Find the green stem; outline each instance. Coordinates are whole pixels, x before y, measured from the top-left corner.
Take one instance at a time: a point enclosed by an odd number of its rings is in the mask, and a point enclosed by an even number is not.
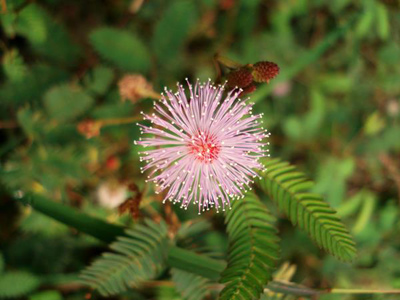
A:
[[[239,68],[242,67],[242,64],[239,63],[230,59],[219,54],[216,54],[214,57],[215,60],[223,65],[228,68],[233,69]]]
[[[34,196],[17,199],[24,204],[32,206],[36,210],[62,223],[72,227],[82,232],[92,236],[106,243],[110,243],[116,240],[117,237],[125,235],[125,229],[124,227],[108,223],[100,219],[94,218],[75,209],[59,203],[49,200],[42,196],[34,195]],[[217,260],[177,247],[171,247],[168,252],[168,257],[167,261],[170,267],[186,271],[211,279],[216,280],[220,277],[220,274],[226,265],[223,261]]]
[[[118,125],[135,123],[142,120],[143,119],[142,116],[136,116],[132,117],[115,119],[105,119],[95,121],[98,122],[103,128],[103,126]]]
[[[400,294],[400,290],[398,289],[388,290],[370,289],[372,290],[366,289],[344,289],[334,288],[336,289],[332,289],[326,293],[335,294]]]
[[[109,243],[115,240],[116,236],[124,235],[124,228],[120,226],[108,223],[102,220],[90,216],[68,206],[49,200],[42,196],[36,194],[33,196],[20,198],[19,201],[27,205],[31,206],[36,210],[64,224],[72,227],[82,232],[92,236],[106,243]]]
[[[188,250],[177,247],[170,247],[168,255],[168,264],[173,267],[178,269],[192,273],[214,280],[218,280],[221,272],[225,269],[226,263],[223,261],[216,260],[203,255],[198,254]]]
[[[328,289],[314,289],[301,285],[290,282],[280,281],[279,280],[270,282],[266,287],[266,290],[276,293],[279,293],[287,295],[291,295],[309,297],[315,297],[320,296],[326,294],[341,294],[345,295],[350,294],[400,294],[400,289],[393,289],[389,290],[379,289],[342,289],[338,288]]]

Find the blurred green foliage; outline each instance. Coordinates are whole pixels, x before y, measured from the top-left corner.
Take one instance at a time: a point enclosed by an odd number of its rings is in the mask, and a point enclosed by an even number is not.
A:
[[[250,98],[256,103],[254,111],[264,113],[264,124],[273,134],[271,140],[271,155],[289,160],[316,179],[313,191],[321,194],[337,210],[356,238],[359,255],[353,265],[346,265],[322,254],[304,233],[294,229],[282,217],[277,220],[283,252],[281,262],[289,261],[298,267],[292,281],[314,288],[349,288],[382,289],[400,288],[400,214],[400,2],[396,0],[297,0],[184,0],[119,1],[1,0],[0,28],[1,80],[0,97],[0,299],[6,298],[38,300],[83,299],[90,290],[76,283],[76,274],[106,248],[103,244],[15,202],[22,195],[35,193],[114,223],[128,225],[136,222],[127,214],[119,216],[116,208],[105,207],[102,202],[115,199],[116,191],[127,190],[125,200],[136,194],[126,187],[133,182],[141,192],[145,189],[144,178],[139,171],[139,159],[132,141],[138,138],[139,129],[132,123],[103,127],[99,136],[87,140],[76,128],[85,119],[105,120],[139,116],[139,112],[151,110],[151,99],[122,102],[117,82],[128,73],[141,73],[159,91],[187,78],[216,79],[213,56],[218,52],[244,64],[265,60],[277,62],[282,73],[268,85],[260,85]],[[215,292],[204,279],[194,279],[174,269],[171,283],[169,274],[160,274],[161,287],[134,290],[113,299],[201,299],[205,294],[213,300]],[[226,251],[228,243],[221,216],[206,214],[207,222],[182,228],[180,243],[218,258]],[[140,207],[142,215],[150,217],[162,209],[150,186]],[[399,296],[332,295],[323,295],[320,299],[395,299]],[[171,208],[181,221],[195,219],[197,211],[185,212]],[[196,294],[188,290],[194,282]],[[273,214],[282,216],[272,207]],[[96,293],[91,299],[101,299]]]

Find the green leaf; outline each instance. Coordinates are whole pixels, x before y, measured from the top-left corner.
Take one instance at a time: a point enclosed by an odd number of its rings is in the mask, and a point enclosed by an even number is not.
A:
[[[95,119],[120,118],[127,117],[131,117],[133,112],[132,105],[130,102],[126,102],[118,101],[120,99],[116,97],[113,99],[117,99],[113,102],[108,102],[101,104],[95,106],[91,112],[91,117]]]
[[[42,292],[36,293],[30,297],[29,296],[29,300],[62,300],[63,298],[60,292],[56,291],[44,291]]]
[[[19,124],[27,137],[28,137],[32,140],[41,136],[42,131],[39,123],[40,119],[40,114],[38,113],[33,112],[29,107],[25,107],[17,111],[17,119]]]
[[[288,117],[286,121],[283,124],[283,128],[286,134],[293,139],[300,140],[304,141],[313,138],[317,134],[320,129],[323,122],[326,109],[325,106],[326,99],[317,89],[313,89],[310,94],[310,98],[311,102],[309,111],[302,116],[294,116]]]
[[[295,61],[287,68],[282,70],[278,77],[272,81],[270,85],[261,85],[257,90],[252,96],[252,102],[256,103],[262,100],[270,93],[271,93],[275,86],[279,83],[290,80],[307,67],[315,62],[327,51],[332,47],[333,47],[338,40],[345,35],[348,31],[354,27],[354,22],[358,20],[359,15],[357,14],[343,25],[337,28],[327,35],[325,36],[323,40],[314,47],[308,51],[305,51],[304,54],[298,55],[295,56]],[[277,15],[278,20],[280,15]]]
[[[133,229],[126,231],[127,236],[119,237],[117,241],[113,242],[109,247],[114,251],[111,253],[104,253],[102,257],[98,259],[81,273],[81,277],[85,283],[98,290],[103,296],[114,295],[124,292],[130,287],[139,285],[143,281],[152,279],[159,275],[165,266],[167,246],[168,241],[166,224],[162,222],[158,224],[150,220],[146,220],[146,225],[137,224]]]
[[[209,280],[203,277],[187,272],[177,269],[171,269],[172,280],[176,286],[177,291],[182,295],[183,299],[188,300],[202,300],[206,298],[209,293],[209,288],[210,284]]]
[[[354,84],[354,76],[352,76],[343,72],[330,72],[317,77],[317,83],[320,88],[324,93],[328,94],[337,95],[338,93],[342,94],[346,94],[350,92],[353,88]]]
[[[254,193],[250,193],[242,200],[238,200],[233,202],[231,211],[226,212],[225,219],[230,244],[228,252],[228,265],[221,275],[221,283],[227,284],[220,294],[219,299],[223,300],[248,299],[258,299],[263,291],[265,285],[271,280],[276,263],[279,257],[279,238],[277,237],[276,230],[273,225],[273,218],[269,213],[265,205],[263,205]]]
[[[3,32],[4,30],[5,35],[11,38],[14,38],[16,34],[15,27],[15,23],[17,18],[17,14],[15,13],[10,13],[12,12],[5,14],[0,14],[0,20],[2,28]]]
[[[17,298],[21,299],[21,297],[26,295],[35,290],[40,284],[40,280],[35,276],[29,273],[20,271],[13,271],[15,272],[10,272],[0,275],[0,298]]]
[[[196,6],[194,1],[178,0],[169,5],[156,25],[154,34],[152,40],[152,45],[159,62],[166,66],[177,61],[182,50],[182,48],[190,31],[194,26],[197,20]]]
[[[32,66],[22,81],[14,82],[10,81],[4,84],[0,90],[0,106],[6,104],[13,107],[23,103],[30,103],[39,101],[45,91],[53,85],[60,83],[67,79],[67,73],[61,69],[40,64],[37,64]]]
[[[114,28],[104,27],[100,27],[91,33],[89,38],[93,46],[103,59],[124,71],[143,72],[148,72],[150,68],[150,59],[149,52],[141,40],[132,33],[128,31]]]
[[[4,271],[5,265],[3,254],[0,252],[0,275],[1,277],[1,273]]]
[[[6,52],[3,58],[3,69],[5,74],[8,79],[9,80],[13,82],[18,82],[24,79],[25,76],[27,72],[27,68],[22,58],[17,49],[11,49],[10,51]]]
[[[42,236],[49,236],[66,234],[68,231],[68,227],[55,221],[51,218],[33,210],[22,219],[19,226],[22,232],[31,233],[37,233]]]
[[[16,31],[27,38],[32,45],[34,52],[55,62],[70,66],[73,66],[78,60],[81,54],[80,49],[72,40],[63,25],[53,20],[49,13],[37,4],[31,3],[22,9],[22,10],[19,14],[16,25]]]
[[[95,68],[85,76],[84,81],[86,88],[91,92],[97,95],[102,95],[107,91],[111,84],[114,78],[114,74],[113,70],[107,67],[102,66],[98,66]]]
[[[157,288],[156,298],[154,299],[161,300],[183,300],[182,298],[176,290],[174,286],[162,285]]]
[[[314,241],[327,252],[344,261],[352,261],[356,255],[356,250],[354,241],[346,228],[340,220],[335,211],[325,202],[319,194],[308,192],[313,183],[307,179],[303,173],[297,171],[295,167],[286,162],[283,162],[278,159],[271,160],[266,158],[264,165],[268,169],[263,173],[259,175],[263,177],[260,182],[261,189],[273,199],[278,205],[281,211],[285,213],[294,225],[298,225],[301,229],[305,230]]]
[[[362,204],[362,196],[363,192],[362,191],[357,193],[350,198],[345,201],[338,207],[337,212],[343,217],[348,217],[354,214],[359,208]]]
[[[353,231],[356,236],[362,232],[372,220],[373,214],[376,210],[375,209],[377,201],[376,196],[375,194],[367,190],[362,190],[364,191],[360,192],[360,196],[362,199],[362,206],[359,214],[355,222],[353,229]]]
[[[312,192],[324,195],[324,200],[334,207],[339,207],[339,206],[345,197],[347,189],[347,182],[354,172],[355,168],[355,162],[352,157],[342,158],[338,158],[332,157],[320,163],[318,169],[314,187],[312,188]],[[334,182],[331,178],[335,178]]]
[[[388,126],[383,129],[381,133],[375,136],[371,136],[370,138],[365,140],[360,146],[360,152],[373,157],[374,160],[376,160],[376,154],[386,151],[398,151],[400,148],[400,139],[398,139],[398,134],[400,129],[400,125],[394,124],[392,126]]]
[[[356,32],[356,35],[361,38],[365,38],[368,35],[373,24],[374,16],[374,11],[373,4],[372,0],[369,0],[365,2],[367,3],[367,4],[364,12],[362,13],[360,18],[355,28]]]
[[[70,121],[81,115],[86,111],[92,106],[94,102],[93,98],[83,91],[76,87],[73,87],[65,84],[53,88],[48,91],[44,96],[44,102],[45,108],[50,117],[59,121],[60,122]]]
[[[32,3],[25,7],[19,12],[15,28],[16,28],[16,32],[24,36],[33,44],[38,44],[43,43],[46,41],[48,34],[46,20],[46,14],[41,7],[36,4]]]
[[[384,4],[378,3],[377,2],[376,9],[376,15],[377,29],[379,37],[384,40],[387,40],[390,34],[390,24],[389,15],[387,10]]]
[[[371,114],[370,114],[366,120],[364,125],[363,130],[366,136],[372,136],[377,134],[383,130],[386,126],[386,124],[385,120],[378,110],[376,111]]]

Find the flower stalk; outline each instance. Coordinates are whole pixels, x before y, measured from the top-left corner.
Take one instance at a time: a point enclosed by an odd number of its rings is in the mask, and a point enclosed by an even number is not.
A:
[[[31,207],[47,216],[52,218],[81,232],[94,237],[106,243],[110,243],[116,240],[117,236],[125,236],[125,228],[121,226],[108,223],[100,219],[94,218],[75,209],[48,199],[42,196],[36,194],[31,196],[27,196],[16,199],[20,202]],[[196,274],[214,280],[218,279],[226,265],[224,261],[216,260],[203,255],[198,254],[188,250],[174,246],[171,246],[168,250],[167,262],[169,266]]]
[[[99,136],[100,134],[101,129],[106,126],[110,126],[128,124],[135,123],[141,120],[141,118],[137,116],[136,116],[126,118],[106,119],[96,120],[88,119],[80,122],[77,126],[77,130],[88,139],[92,138],[93,137]]]

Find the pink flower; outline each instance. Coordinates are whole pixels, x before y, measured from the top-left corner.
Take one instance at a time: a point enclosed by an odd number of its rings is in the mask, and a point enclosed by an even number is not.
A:
[[[142,172],[151,170],[147,179],[154,182],[160,191],[168,189],[164,201],[169,200],[174,203],[180,203],[181,208],[187,209],[190,202],[198,206],[200,212],[215,206],[217,212],[229,205],[231,200],[241,198],[253,182],[252,178],[258,177],[256,170],[264,169],[258,158],[269,156],[264,148],[268,144],[261,141],[270,135],[266,130],[259,126],[262,122],[258,121],[263,115],[252,115],[252,104],[246,104],[244,100],[237,98],[241,90],[235,89],[224,94],[224,86],[215,86],[209,81],[203,84],[198,81],[193,87],[188,81],[189,92],[187,96],[182,85],[178,84],[178,91],[174,93],[166,89],[159,103],[153,104],[156,112],[150,115],[143,114],[144,120],[148,120],[153,125],[147,126],[139,124],[143,133],[152,135],[134,143],[153,149],[140,152],[141,160],[147,163],[145,167],[141,168]]]

